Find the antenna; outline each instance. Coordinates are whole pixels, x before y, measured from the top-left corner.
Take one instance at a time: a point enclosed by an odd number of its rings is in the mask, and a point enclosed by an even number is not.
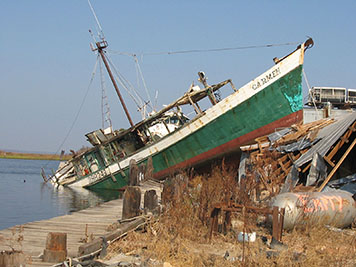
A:
[[[103,31],[99,21],[93,8],[91,4],[90,0],[88,0],[88,3],[95,19],[99,30],[99,34],[98,34],[100,39],[104,40],[105,39]]]
[[[156,112],[157,108],[158,93],[158,90],[156,90],[155,95],[154,108],[153,106],[154,112]]]
[[[100,63],[100,74],[101,78],[102,96],[101,106],[102,116],[102,128],[105,129],[105,122],[106,122],[109,128],[112,129],[112,124],[110,110],[110,105],[109,107],[108,99],[106,93],[106,89],[105,80],[104,76],[103,69],[101,62]]]
[[[94,10],[90,2],[90,0],[88,0],[88,3],[95,18],[98,27],[100,32],[99,33],[99,37],[101,41],[95,43],[96,48],[95,46],[91,44],[91,48],[93,52],[98,51],[96,52],[100,55],[103,62],[107,70],[109,76],[115,89],[125,113],[131,127],[135,125],[134,124],[128,111],[126,105],[118,87],[115,79],[112,73],[107,60],[105,54],[106,53],[104,49],[108,46],[108,44],[105,39],[104,36],[102,29]],[[89,31],[93,37],[95,41],[95,39],[90,29]]]

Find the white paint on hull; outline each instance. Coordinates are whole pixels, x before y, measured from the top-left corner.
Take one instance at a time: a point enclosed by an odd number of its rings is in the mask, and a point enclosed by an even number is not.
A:
[[[169,135],[163,138],[150,146],[146,147],[134,154],[124,159],[118,163],[113,164],[109,166],[110,169],[106,168],[105,171],[108,175],[113,174],[120,170],[119,164],[122,170],[128,167],[131,159],[134,159],[137,163],[167,148],[195,132],[211,122],[223,114],[234,108],[254,95],[258,93],[299,66],[303,64],[304,56],[304,47],[302,44],[302,47],[274,66],[244,86],[215,105],[205,111],[202,116],[196,119]],[[86,177],[75,182],[67,186],[87,186],[95,181],[103,178],[101,177],[96,180],[91,178],[90,180]]]

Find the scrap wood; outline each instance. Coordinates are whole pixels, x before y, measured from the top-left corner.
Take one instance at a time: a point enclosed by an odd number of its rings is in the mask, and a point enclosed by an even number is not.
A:
[[[324,127],[334,122],[335,120],[332,118],[325,118],[323,119],[322,119],[308,123],[301,125],[301,127],[304,131],[304,128],[307,132],[308,131],[316,129],[319,129]]]
[[[339,139],[339,141],[329,153],[327,156],[325,156],[327,162],[333,167],[336,165],[332,166],[333,163],[331,161],[332,159],[338,151],[343,145],[350,137],[352,133],[356,131],[356,121],[351,125],[353,126],[350,126],[348,131]],[[330,163],[331,162],[331,165]]]
[[[328,119],[323,119],[305,124],[295,124],[290,127],[294,131],[285,135],[275,142],[275,145],[280,145],[294,141],[297,141],[301,137],[307,135],[309,140],[312,141],[315,139],[320,129],[321,129],[335,121],[334,119],[326,118]],[[268,138],[269,135],[265,135],[259,137],[255,139],[255,144],[248,145],[239,147],[243,151],[253,151],[259,149],[261,154],[261,152],[272,145]]]
[[[266,175],[264,171],[261,167],[258,167],[258,170],[261,175],[260,179],[262,182],[265,188],[271,193],[272,193],[272,189],[268,185],[267,183],[268,177],[266,177]]]
[[[249,163],[252,167],[246,170],[246,175],[250,172],[249,176],[253,177],[255,171],[260,175],[259,183],[265,187],[270,193],[279,191],[279,188],[284,181],[291,170],[294,163],[297,160],[305,153],[309,151],[310,147],[305,148],[292,152],[282,152],[275,150],[270,150],[271,146],[276,147],[306,139],[310,142],[312,142],[316,139],[320,129],[334,122],[334,119],[327,118],[306,124],[296,124],[291,127],[292,131],[280,138],[272,144],[269,140],[267,135],[259,137],[254,140],[258,143],[248,146],[242,147],[241,149],[249,153]],[[302,171],[306,172],[308,168],[307,168]]]
[[[336,165],[335,166],[329,174],[325,180],[317,191],[319,192],[323,191],[322,190],[332,177],[340,166],[344,160],[348,155],[355,145],[356,143],[356,137],[353,142],[348,148],[347,150]]]
[[[281,138],[282,139],[276,141],[276,145],[279,145],[289,143],[295,141],[304,136],[309,135],[308,138],[312,137],[314,139],[308,139],[311,141],[315,139],[319,130],[332,123],[336,120],[333,119],[324,119],[301,125],[295,126],[297,125],[293,125],[291,128],[295,131],[294,132],[287,134]]]
[[[118,229],[99,238],[94,239],[93,241],[86,244],[81,245],[78,249],[78,256],[82,258],[86,255],[90,255],[94,253],[95,252],[101,251],[102,249],[103,242],[109,242],[107,243],[113,242],[119,238],[125,235],[130,231],[134,230],[144,225],[149,221],[151,217],[149,216],[141,216],[134,220],[121,225]]]

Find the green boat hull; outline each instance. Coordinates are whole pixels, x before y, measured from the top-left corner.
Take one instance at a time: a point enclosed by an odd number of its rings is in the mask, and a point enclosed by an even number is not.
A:
[[[298,122],[302,121],[302,64],[245,101],[225,112],[212,121],[191,134],[173,144],[166,148],[151,155],[154,169],[154,177],[159,178],[166,176],[180,168],[186,168],[213,158],[222,156],[235,150],[238,150],[239,146],[246,144],[254,140],[254,138],[271,133],[278,127],[285,127]],[[127,167],[118,172],[113,174],[114,179],[110,176],[105,177],[85,187],[92,189],[118,189],[126,185],[128,181],[129,168]],[[138,164],[147,164],[147,158],[138,162]],[[170,137],[168,135],[162,139]]]

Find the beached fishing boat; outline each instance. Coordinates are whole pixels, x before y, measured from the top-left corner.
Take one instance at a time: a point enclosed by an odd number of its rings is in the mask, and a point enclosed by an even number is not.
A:
[[[134,160],[139,167],[146,166],[153,174],[154,178],[163,178],[179,170],[191,167],[238,150],[240,146],[248,144],[258,137],[273,132],[278,128],[290,126],[303,120],[302,71],[305,51],[314,44],[311,38],[304,43],[299,45],[295,51],[280,59],[274,58],[275,65],[256,78],[237,90],[229,79],[214,85],[207,85],[204,73],[199,72],[199,79],[205,87],[201,89],[193,85],[183,96],[142,121],[134,125],[128,116],[131,125],[129,129],[118,132],[99,130],[86,135],[88,139],[94,146],[84,153],[77,155],[70,161],[74,168],[75,175],[65,179],[57,178],[51,181],[66,186],[78,186],[93,189],[117,189],[125,186],[128,182],[130,162]],[[232,85],[231,94],[222,100],[215,95],[216,91],[228,84]],[[196,114],[194,118],[188,121],[181,111],[183,105],[192,105]],[[211,103],[211,107],[202,112],[198,102],[207,97]],[[106,41],[96,42],[96,49],[102,56],[105,64],[105,56],[102,51],[106,46]],[[154,128],[165,128],[165,134],[154,134]],[[174,127],[168,127],[173,121]],[[128,115],[126,108],[123,104],[126,115]]]

